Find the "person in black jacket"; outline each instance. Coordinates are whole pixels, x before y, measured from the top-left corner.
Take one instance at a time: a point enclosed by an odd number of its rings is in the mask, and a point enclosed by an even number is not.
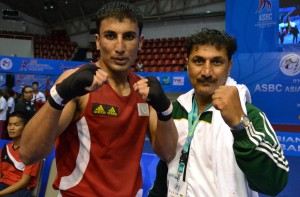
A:
[[[18,100],[15,107],[15,111],[21,111],[27,115],[28,120],[32,118],[36,111],[34,107],[31,102],[33,95],[33,91],[31,87],[32,86],[24,86],[22,89],[22,95],[21,99]]]

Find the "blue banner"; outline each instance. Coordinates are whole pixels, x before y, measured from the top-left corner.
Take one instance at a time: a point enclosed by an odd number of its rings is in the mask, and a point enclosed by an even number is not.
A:
[[[31,85],[35,81],[39,82],[40,89],[45,91],[52,87],[53,84],[61,73],[69,69],[74,68],[88,62],[76,62],[56,60],[52,60],[33,58],[25,58],[4,56],[0,56],[0,71],[2,74],[7,73],[15,73],[15,85],[16,89],[25,85]],[[138,75],[145,77],[152,75],[157,77],[160,81],[163,87],[166,92],[186,92],[191,89],[191,86],[186,72],[139,72]]]
[[[192,87],[189,80],[187,72],[138,72],[137,74],[143,76],[141,77],[156,76],[161,83],[163,88],[165,92],[180,92],[184,93],[191,89],[192,89]]]
[[[246,84],[249,88],[253,99],[253,103],[266,113],[272,124],[285,124],[300,125],[300,43],[297,43],[293,36],[294,29],[300,26],[300,16],[293,15],[300,6],[300,1],[288,0],[226,0],[226,30],[228,34],[232,35],[236,38],[238,45],[238,50],[233,59],[233,65],[231,75],[234,78],[240,83]],[[281,36],[283,30],[286,35]]]
[[[46,75],[60,75],[62,72],[71,68],[74,68],[82,64],[85,64],[86,62],[65,61],[59,60],[40,59],[38,58],[27,58],[4,56],[0,56],[0,72],[3,73],[20,73],[25,74]]]
[[[290,156],[300,156],[300,133],[282,132],[276,132],[277,138],[281,145],[285,155]]]
[[[279,0],[242,0],[244,1],[236,0],[226,0],[226,31],[237,38],[238,47],[238,51],[247,53],[252,52],[273,52],[279,50],[278,41],[278,30]]]
[[[0,89],[5,89],[6,85],[6,74],[2,73],[0,73]]]
[[[43,75],[25,74],[15,74],[14,83],[15,84],[14,87],[18,89],[19,87],[30,86],[32,85],[32,82],[38,82],[39,86],[39,90],[43,91],[47,91],[50,90],[56,80],[57,80],[58,76],[47,75]]]
[[[20,93],[22,87],[26,85],[32,86],[32,82],[39,82],[39,90],[45,91],[49,90],[60,74],[66,70],[74,68],[87,62],[74,62],[70,61],[54,60],[34,58],[16,57],[4,56],[0,56],[0,71],[2,76],[4,80],[7,73],[14,73],[14,90]],[[2,89],[6,88],[5,83],[0,80],[0,86]]]
[[[275,52],[271,53],[240,53],[233,58],[234,62],[231,75],[240,83],[243,83],[247,85],[251,93],[254,104],[265,112],[272,123],[273,124],[300,124],[300,55],[293,52],[289,53],[285,52]]]

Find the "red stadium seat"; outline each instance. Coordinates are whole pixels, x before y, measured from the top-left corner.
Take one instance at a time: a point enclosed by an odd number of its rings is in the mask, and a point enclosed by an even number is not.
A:
[[[145,49],[139,49],[138,52],[138,54],[144,54],[145,53]]]
[[[171,47],[175,47],[176,46],[176,42],[173,41],[169,43],[170,48]]]
[[[143,48],[147,49],[145,48],[151,48],[152,47],[152,43],[151,43],[147,42],[149,43],[143,44]]]
[[[173,52],[175,53],[179,52],[179,49],[177,47],[173,47]]]
[[[152,53],[157,54],[158,52],[158,48],[153,48]]]
[[[150,60],[154,59],[153,56],[153,54],[151,53],[147,53],[146,58],[146,59]]]
[[[150,49],[151,47],[153,51],[154,48],[158,48],[158,43],[154,42],[152,43]]]
[[[43,56],[44,55],[47,55],[48,53],[48,51],[46,49],[42,51]]]
[[[174,42],[178,42],[179,41],[179,37],[174,37],[173,40]]]
[[[167,39],[165,38],[161,38],[160,41],[161,43],[165,43]]]
[[[40,49],[40,44],[36,43],[38,44],[34,44],[34,48],[36,49]]]
[[[35,49],[34,54],[35,56],[40,55],[40,49]]]
[[[47,44],[42,44],[42,49],[47,49]]]
[[[144,66],[143,68],[143,72],[150,72],[150,68],[148,66]]]
[[[165,52],[168,53],[172,53],[173,52],[172,48],[169,47],[165,49]]]
[[[182,67],[178,65],[174,67],[173,68],[174,73],[175,72],[179,72],[182,71]]]
[[[186,48],[182,46],[182,48],[181,46],[179,50],[181,53],[185,53],[186,52]]]
[[[166,67],[164,66],[159,66],[158,68],[158,72],[166,72]]]
[[[160,66],[164,66],[164,60],[160,59],[157,61],[157,65]]]
[[[166,66],[165,68],[165,72],[173,72],[172,66]]]
[[[186,38],[187,37],[180,37],[179,40],[183,42],[185,42]]]
[[[169,43],[173,41],[173,39],[174,38],[171,37],[167,38],[167,42],[169,42]]]
[[[170,59],[166,59],[164,62],[165,67],[166,66],[170,66],[171,64],[171,63]]]
[[[180,63],[179,62],[178,59],[172,59],[171,61],[171,65],[176,66]]]
[[[168,55],[168,59],[174,59],[175,57],[174,53],[169,53]]]
[[[163,47],[167,48],[168,46],[169,48],[169,42],[165,42],[163,45]]]
[[[177,59],[180,59],[184,57],[182,53],[176,53],[175,56]]]
[[[157,60],[153,59],[150,61],[150,66],[153,67],[157,65]]]
[[[56,55],[56,51],[55,50],[51,50],[50,53],[52,56]]]
[[[185,42],[179,41],[178,41],[176,45],[178,47],[184,47],[185,46]]]
[[[164,53],[161,55],[161,59],[167,59],[168,58],[168,54],[166,53]]]
[[[154,66],[150,68],[150,71],[153,72],[158,72],[159,71],[158,66]]]
[[[158,43],[157,43],[156,47],[159,48],[163,47],[164,45],[164,43],[160,42]]]
[[[154,54],[154,59],[156,60],[161,59],[161,54]]]
[[[159,48],[158,49],[158,53],[164,53],[165,51],[165,49],[161,47]]]
[[[144,54],[143,54],[139,56],[139,59],[144,60],[146,59],[146,55]]]
[[[144,44],[148,43],[148,39],[144,39],[143,44]]]
[[[144,59],[143,66],[145,67],[150,66],[150,60],[146,59],[145,61]]]
[[[183,66],[184,65],[186,64],[186,60],[184,59],[179,59],[179,65]]]
[[[147,48],[145,51],[147,55],[152,53],[152,52],[151,48]]]

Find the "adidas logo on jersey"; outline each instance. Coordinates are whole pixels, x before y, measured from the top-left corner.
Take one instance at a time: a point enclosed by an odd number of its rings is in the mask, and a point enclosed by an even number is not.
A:
[[[106,113],[106,112],[103,107],[102,105],[99,105],[97,108],[93,109],[93,114],[101,114],[105,115]]]
[[[108,110],[107,114],[113,116],[117,116],[117,114],[114,107],[112,107]]]
[[[96,115],[105,115],[114,116],[118,116],[118,107],[102,104],[99,104],[95,103],[92,106],[92,113]]]

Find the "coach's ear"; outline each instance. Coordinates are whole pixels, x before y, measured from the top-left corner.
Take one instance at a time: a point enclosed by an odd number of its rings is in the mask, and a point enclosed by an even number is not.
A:
[[[228,64],[229,68],[228,69],[228,73],[227,73],[229,77],[230,75],[233,61],[231,60],[233,59],[231,59]]]
[[[144,36],[142,34],[139,38],[138,50],[141,50],[143,45],[144,40]]]
[[[96,49],[99,50],[100,50],[100,38],[99,34],[95,34],[95,35]]]

